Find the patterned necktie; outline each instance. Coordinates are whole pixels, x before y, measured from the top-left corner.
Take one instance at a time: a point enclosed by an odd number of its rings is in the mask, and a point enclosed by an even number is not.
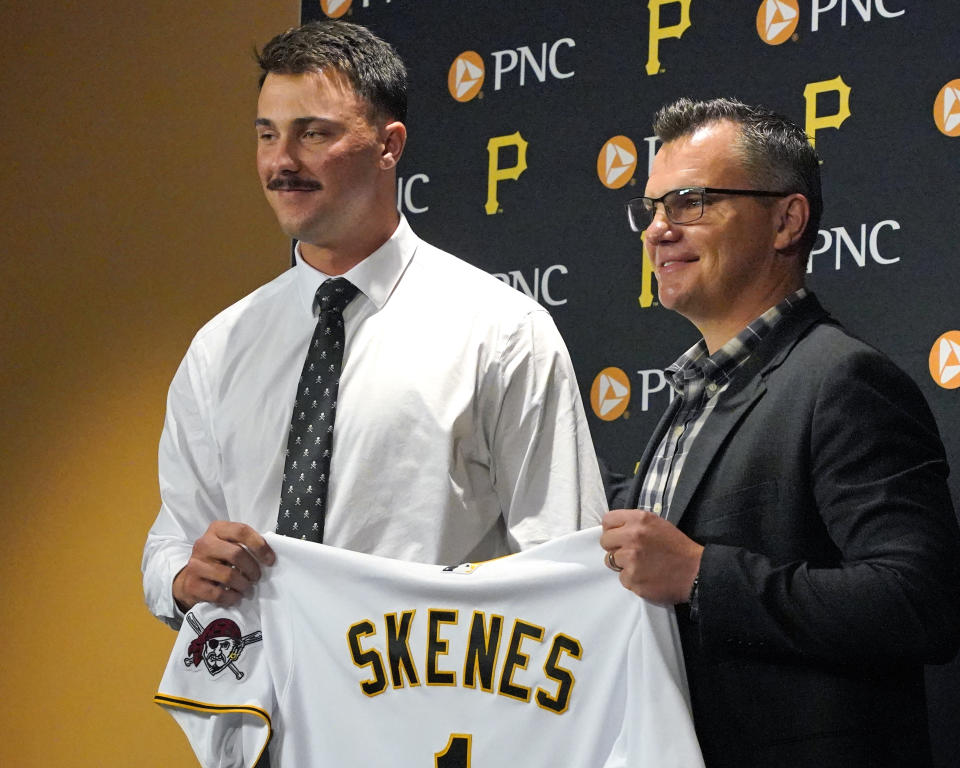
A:
[[[315,304],[319,311],[317,324],[305,359],[294,403],[285,459],[285,465],[276,533],[317,542],[322,542],[331,462],[336,407],[344,344],[344,328],[342,311],[358,292],[357,288],[344,278],[336,277],[325,281],[317,290]]]

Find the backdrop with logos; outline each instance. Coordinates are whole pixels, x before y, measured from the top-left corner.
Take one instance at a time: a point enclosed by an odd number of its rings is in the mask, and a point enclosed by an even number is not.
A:
[[[548,307],[571,349],[598,454],[613,468],[630,473],[670,395],[661,370],[698,338],[692,325],[658,305],[655,278],[643,257],[640,237],[628,229],[623,203],[641,194],[657,143],[649,124],[654,110],[682,95],[701,99],[724,94],[775,108],[802,123],[822,156],[825,212],[808,267],[808,283],[827,307],[854,332],[885,351],[919,383],[937,417],[955,471],[950,483],[960,503],[960,222],[956,210],[960,180],[960,14],[949,0],[747,0],[731,4],[701,0],[609,0],[603,4],[553,0],[303,0],[302,20],[333,17],[367,25],[394,45],[408,65],[410,76],[409,142],[401,164],[398,204],[421,237],[497,275]],[[935,751],[942,766],[960,764],[960,663],[928,673]]]

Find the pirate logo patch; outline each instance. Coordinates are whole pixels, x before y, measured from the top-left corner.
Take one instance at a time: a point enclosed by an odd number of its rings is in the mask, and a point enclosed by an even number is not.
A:
[[[233,620],[224,618],[214,619],[205,629],[191,612],[185,618],[198,636],[188,646],[188,656],[183,660],[186,666],[199,667],[202,661],[210,675],[215,676],[224,670],[229,668],[238,681],[245,675],[235,664],[246,646],[262,640],[262,632],[256,631],[247,635],[242,635],[239,627]]]

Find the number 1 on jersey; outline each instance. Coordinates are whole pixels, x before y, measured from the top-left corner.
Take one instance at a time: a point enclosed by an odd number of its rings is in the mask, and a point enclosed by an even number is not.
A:
[[[435,753],[435,768],[471,768],[471,754],[472,734],[451,734],[447,744],[442,752]]]

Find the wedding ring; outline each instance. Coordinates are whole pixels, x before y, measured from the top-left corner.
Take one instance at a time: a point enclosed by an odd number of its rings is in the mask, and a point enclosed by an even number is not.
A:
[[[606,556],[606,563],[609,568],[616,572],[620,572],[623,571],[623,568],[617,564],[615,560],[613,551],[609,551]]]

